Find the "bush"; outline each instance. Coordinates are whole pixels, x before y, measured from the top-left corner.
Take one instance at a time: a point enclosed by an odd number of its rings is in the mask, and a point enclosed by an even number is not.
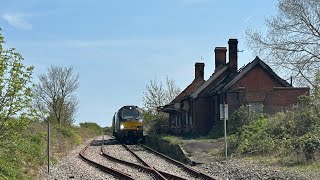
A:
[[[112,135],[113,131],[112,127],[104,127],[103,129],[103,133],[108,135]]]
[[[65,137],[71,140],[71,143],[75,145],[81,144],[82,140],[81,136],[80,135],[76,133],[76,128],[74,128],[70,126],[65,127],[61,126],[57,126],[59,127],[56,127],[58,133],[60,133]]]
[[[101,135],[103,133],[103,129],[97,124],[93,122],[86,122],[78,124],[80,125],[80,129],[81,128],[91,129],[94,133],[96,135]]]
[[[320,129],[319,127],[315,129],[315,130],[308,133],[307,133],[298,139],[298,142],[304,153],[307,161],[316,161],[316,159],[315,155],[316,151],[320,149]]]
[[[0,135],[0,179],[34,179],[40,166],[46,164],[47,160],[47,156],[46,152],[47,148],[47,123],[45,122],[34,121],[26,127],[24,126],[17,126],[13,129],[11,129]],[[95,123],[85,123],[84,127],[67,126],[63,127],[56,124],[51,124],[51,160],[56,160],[56,158],[63,157],[66,153],[77,145],[81,143],[83,139],[88,139],[96,136],[97,130],[98,129]]]
[[[162,112],[159,113],[155,115],[150,113],[145,113],[144,116],[144,129],[147,133],[148,134],[162,134],[167,133],[169,129],[169,125],[168,121],[169,119],[167,114]]]
[[[264,117],[260,117],[260,118],[244,128],[241,132],[240,131],[238,137],[237,141],[241,143],[239,143],[237,149],[237,153],[253,154],[264,153],[268,153],[272,151],[275,147],[275,143],[272,138],[271,138],[267,132],[267,121]]]
[[[245,107],[241,107],[234,113],[230,119],[230,131],[236,133],[229,137],[230,146],[233,151],[242,154],[251,154],[271,152],[281,156],[289,156],[293,154],[300,156],[302,151],[307,161],[315,161],[320,148],[320,70],[316,75],[313,92],[310,96],[303,96],[299,97],[298,102],[290,111],[280,112],[267,118],[269,119],[262,118],[252,121],[252,118],[246,118],[248,114]]]
[[[319,120],[312,110],[307,110],[306,106],[301,107],[295,107],[292,111],[280,112],[267,118],[261,117],[259,119],[252,122],[248,125],[244,126],[235,133],[229,137],[230,150],[239,154],[245,154],[272,153],[281,156],[289,156],[294,153],[298,161],[301,153],[303,151],[306,161],[315,161],[317,152],[319,152],[320,146],[320,131]]]
[[[219,138],[224,136],[224,121],[218,121],[216,125],[216,128],[214,128],[208,132],[207,137],[207,138],[211,138],[214,139]],[[229,130],[228,129],[228,134],[231,134]],[[227,122],[228,124],[228,121]]]
[[[30,133],[21,128],[18,132],[12,132],[11,136],[2,137],[0,145],[0,179],[29,179],[36,174],[38,167],[45,163],[45,142],[46,133],[42,132],[36,132]]]
[[[256,116],[257,116],[255,112],[251,110],[246,106],[242,105],[237,110],[233,112],[231,116],[227,122],[228,124],[228,133],[231,134],[238,132],[243,127],[249,124],[257,118]]]

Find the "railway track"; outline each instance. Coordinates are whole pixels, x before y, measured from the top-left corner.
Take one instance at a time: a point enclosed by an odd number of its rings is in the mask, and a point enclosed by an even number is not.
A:
[[[162,154],[148,147],[141,144],[137,145],[132,145],[131,148],[124,144],[121,144],[129,151],[135,154],[134,156],[139,156],[134,152],[135,151],[130,149],[138,149],[137,150],[137,152],[145,152],[146,150],[151,152],[152,153],[152,157],[143,155],[144,153],[140,153],[141,155],[138,155],[140,156],[147,161],[151,162],[157,158],[159,158],[163,160],[168,162],[166,170],[166,172],[169,168],[173,175],[173,173],[178,173],[184,175],[181,177],[188,177],[185,179],[201,179],[212,180],[219,179],[216,177],[212,177],[196,170],[182,163]],[[157,165],[159,164],[153,163],[155,167],[159,167],[156,169],[159,169],[164,168]],[[160,163],[163,164],[165,163]]]
[[[185,178],[180,177],[166,172],[160,171],[156,169],[152,166],[147,163],[138,156],[126,146],[127,145],[122,144],[128,151],[131,154],[143,165],[140,165],[140,164],[127,161],[114,157],[108,154],[103,147],[101,147],[102,155],[111,160],[117,162],[131,166],[153,174],[156,178],[157,179],[168,179],[181,180],[185,180]]]
[[[172,159],[149,148],[143,145],[126,145],[118,142],[113,139],[106,140],[102,139],[100,150],[101,155],[109,160],[108,162],[116,163],[112,167],[108,166],[102,164],[91,160],[86,156],[86,152],[89,147],[93,146],[94,140],[89,144],[81,151],[79,155],[85,160],[89,163],[105,172],[109,173],[118,178],[123,179],[137,179],[137,173],[131,174],[124,171],[125,168],[119,169],[118,166],[126,166],[128,170],[129,168],[133,168],[139,171],[139,173],[145,173],[149,174],[149,179],[171,179],[175,180],[196,179],[207,179],[211,180],[219,178],[209,176],[205,174],[195,170],[190,167]],[[172,170],[163,169],[157,162],[150,160],[155,158],[161,158],[163,163],[163,161],[167,161],[167,166]],[[120,154],[121,148],[125,149],[122,153],[122,157],[118,157],[107,149],[111,147],[115,147],[117,152],[116,154]],[[148,156],[141,155],[141,153],[148,154]],[[175,170],[173,166],[177,166]],[[146,179],[144,178],[138,178],[141,179]],[[94,146],[98,146],[97,144]],[[123,158],[124,157],[128,159]]]
[[[154,150],[147,146],[141,144],[139,145],[146,149],[159,156],[167,160],[168,161],[173,162],[171,163],[175,164],[180,167],[194,176],[198,178],[214,180],[220,179],[216,177],[212,177],[206,174],[196,170],[180,162],[169,157]]]
[[[94,141],[94,140],[90,142],[85,148],[80,151],[79,156],[84,160],[90,164],[98,168],[103,171],[113,175],[114,176],[123,179],[133,180],[135,179],[131,177],[131,175],[125,173],[113,168],[105,166],[92,160],[88,157],[87,157],[85,152]]]

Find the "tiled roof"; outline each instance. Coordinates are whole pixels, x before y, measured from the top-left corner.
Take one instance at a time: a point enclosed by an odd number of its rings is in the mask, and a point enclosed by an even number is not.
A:
[[[169,111],[179,111],[179,109],[176,109],[175,104],[180,102],[184,99],[185,99],[193,92],[201,86],[205,81],[206,80],[200,79],[196,79],[188,86],[173,100],[168,104],[164,106],[160,107],[159,106],[159,110],[166,112]]]
[[[190,95],[192,98],[196,98],[200,92],[201,92],[216,79],[225,71],[229,69],[227,68],[230,66],[226,65],[228,66],[225,66],[220,69],[216,72],[211,75],[209,79],[198,88]]]
[[[197,89],[205,82],[205,80],[199,79],[200,80],[195,80],[188,86],[170,103],[168,104],[173,104],[179,102],[184,99]]]
[[[259,64],[276,79],[285,87],[287,87],[291,86],[289,83],[280,77],[265,63],[257,56],[256,57],[253,61],[249,63],[238,71],[236,74],[230,74],[224,78],[214,87],[212,89],[209,94],[216,94],[216,93],[228,90],[229,88],[239,80],[253,68],[258,64]]]

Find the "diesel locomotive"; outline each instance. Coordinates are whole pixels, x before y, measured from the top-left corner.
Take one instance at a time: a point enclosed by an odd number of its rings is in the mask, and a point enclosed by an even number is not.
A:
[[[113,117],[112,124],[113,136],[122,141],[137,142],[141,142],[144,140],[143,135],[143,117],[142,108],[141,110],[138,106],[128,105],[124,106],[117,111],[114,115]]]

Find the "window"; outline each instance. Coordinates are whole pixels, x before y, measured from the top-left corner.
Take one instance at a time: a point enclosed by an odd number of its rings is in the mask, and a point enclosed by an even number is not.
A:
[[[188,118],[187,126],[190,127],[193,125],[192,112],[193,111],[188,111],[187,118],[188,116],[187,120]]]
[[[123,109],[122,112],[122,118],[125,119],[138,119],[140,116],[140,114],[138,110],[134,109]]]
[[[249,102],[248,104],[250,111],[254,111],[256,113],[262,113],[263,111],[263,102]]]
[[[171,117],[171,127],[174,128],[176,127],[176,114],[172,114]]]
[[[174,117],[176,117],[176,127],[179,128],[180,128],[180,119],[178,114]]]

